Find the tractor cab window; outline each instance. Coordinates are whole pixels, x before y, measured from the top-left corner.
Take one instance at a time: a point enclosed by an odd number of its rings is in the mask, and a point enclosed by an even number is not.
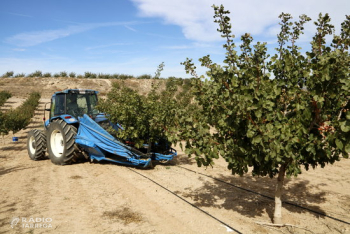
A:
[[[90,117],[98,114],[98,110],[96,109],[97,103],[97,97],[96,93],[92,92],[88,92],[84,93],[61,93],[57,94],[52,98],[51,103],[51,108],[50,115],[51,117],[66,114],[71,115],[77,118],[78,116],[82,116],[87,113]]]
[[[67,114],[75,116],[75,117],[82,116],[85,114],[92,115],[97,114],[97,109],[96,111],[95,107],[97,104],[97,98],[96,94],[86,93],[82,94],[72,93],[68,93],[67,96]]]
[[[66,107],[67,105],[66,113],[75,116],[79,116],[79,112],[78,99],[78,94],[70,94],[70,93],[66,95],[67,99],[66,100]]]
[[[97,95],[95,94],[88,94],[88,98],[87,99],[89,104],[90,102],[90,110],[89,114],[92,115],[96,115],[100,112],[96,109],[96,107],[98,103]]]
[[[51,111],[50,116],[57,116],[63,114],[65,114],[65,95],[63,94],[58,94],[52,98]]]

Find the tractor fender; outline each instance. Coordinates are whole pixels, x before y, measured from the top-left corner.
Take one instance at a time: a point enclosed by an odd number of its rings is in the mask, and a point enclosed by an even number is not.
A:
[[[62,115],[53,117],[48,121],[45,122],[45,126],[47,127],[50,123],[51,122],[54,120],[58,119],[62,119],[64,121],[68,124],[74,124],[79,122],[76,118],[70,115],[64,114]]]
[[[46,131],[50,123],[50,120],[49,119],[45,121],[45,122],[44,124]]]

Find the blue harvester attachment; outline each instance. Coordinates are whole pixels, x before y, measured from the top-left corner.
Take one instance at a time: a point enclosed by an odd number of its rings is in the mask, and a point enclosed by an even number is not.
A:
[[[104,160],[121,164],[128,165],[143,167],[147,167],[151,165],[152,160],[161,161],[169,161],[173,159],[173,157],[177,155],[176,151],[170,147],[168,154],[164,154],[156,153],[146,154],[130,146],[126,145],[119,141],[115,138],[87,115],[86,114],[79,118],[79,127],[78,132],[76,136],[75,142],[81,147],[88,153],[91,160],[95,160],[99,161]]]

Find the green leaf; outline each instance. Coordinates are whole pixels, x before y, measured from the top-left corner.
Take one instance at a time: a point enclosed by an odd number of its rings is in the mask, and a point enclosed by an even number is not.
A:
[[[349,132],[350,130],[350,126],[349,121],[344,121],[340,122],[340,127],[343,132]]]
[[[337,139],[336,138],[335,142],[338,149],[342,150],[343,148],[343,144],[341,140]]]
[[[253,144],[257,144],[261,142],[262,138],[261,135],[258,135],[254,137],[252,141]]]
[[[252,138],[254,136],[255,132],[250,129],[247,131],[247,136],[248,138]]]
[[[350,152],[350,142],[348,142],[345,146],[345,152],[349,154]]]
[[[259,119],[261,118],[262,114],[262,112],[260,108],[259,110],[257,110],[254,112],[256,117]]]
[[[350,111],[347,111],[346,114],[346,119],[349,120],[350,120]]]

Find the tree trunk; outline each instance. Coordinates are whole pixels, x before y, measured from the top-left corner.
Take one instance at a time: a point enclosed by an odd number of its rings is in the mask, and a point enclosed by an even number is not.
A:
[[[282,201],[281,199],[283,190],[283,186],[285,174],[285,169],[286,165],[284,164],[280,166],[279,174],[278,175],[276,188],[275,193],[275,208],[273,222],[275,224],[282,224]]]

